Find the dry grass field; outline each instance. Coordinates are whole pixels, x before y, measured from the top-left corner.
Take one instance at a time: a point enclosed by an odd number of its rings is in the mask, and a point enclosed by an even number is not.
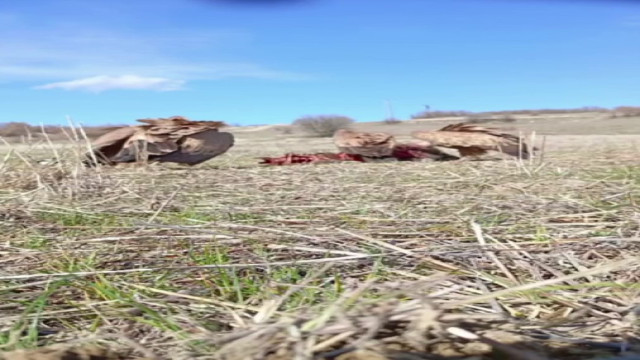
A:
[[[517,122],[489,124],[529,135],[544,152],[531,160],[351,163],[266,167],[258,165],[257,156],[275,156],[290,152],[335,151],[330,139],[283,133],[277,126],[230,129],[238,139],[229,153],[192,168],[171,164],[92,169],[78,167],[76,153],[86,147],[85,142],[6,144],[0,148],[0,346],[4,359],[109,359],[128,358],[167,359],[360,359],[640,359],[640,166],[640,117],[609,119],[597,114],[566,114],[555,116],[519,116]],[[460,119],[411,120],[400,124],[358,123],[356,129],[391,132],[402,138],[415,129],[435,129]],[[63,160],[60,165],[40,165],[37,161],[57,156]],[[73,354],[74,345],[83,356]]]

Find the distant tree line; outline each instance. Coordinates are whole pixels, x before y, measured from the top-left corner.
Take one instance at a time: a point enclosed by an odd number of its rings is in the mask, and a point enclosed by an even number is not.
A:
[[[423,119],[447,117],[463,117],[486,116],[509,115],[530,115],[534,116],[546,114],[555,114],[572,113],[589,112],[610,113],[614,117],[625,117],[640,116],[640,106],[621,106],[613,108],[607,108],[601,107],[589,106],[585,107],[566,109],[534,109],[508,110],[485,112],[474,112],[459,110],[448,110],[424,111],[411,115],[411,119]]]
[[[466,122],[472,123],[495,122],[512,122],[516,120],[514,115],[528,115],[535,116],[547,114],[555,114],[589,112],[608,114],[610,118],[633,117],[640,117],[640,106],[619,106],[614,108],[594,107],[585,107],[569,109],[537,109],[511,110],[484,112],[474,112],[459,110],[448,111],[438,110],[433,111],[427,110],[412,115],[411,119],[432,119],[446,117],[464,117]],[[282,126],[276,129],[284,134],[291,134],[294,127],[312,136],[325,137],[331,136],[336,130],[354,124],[354,119],[341,115],[318,115],[316,116],[306,116],[296,119],[291,126]],[[30,138],[39,139],[44,137],[43,131],[53,141],[63,141],[72,138],[75,130],[68,126],[57,126],[49,125],[43,126],[31,125],[25,122],[8,122],[0,124],[0,137],[12,139],[21,138]],[[83,130],[89,139],[95,139],[105,133],[123,125],[117,126],[83,126]],[[390,125],[401,123],[402,119],[388,118],[382,121]]]
[[[36,138],[34,139],[44,138],[45,134],[53,141],[67,140],[71,137],[73,139],[74,129],[68,126],[64,126],[44,125],[46,126],[31,125],[25,122],[7,122],[5,123],[0,123],[0,136],[6,138]],[[82,128],[88,138],[92,139],[96,138],[109,131],[120,126],[83,126]],[[75,130],[77,133],[78,129]]]

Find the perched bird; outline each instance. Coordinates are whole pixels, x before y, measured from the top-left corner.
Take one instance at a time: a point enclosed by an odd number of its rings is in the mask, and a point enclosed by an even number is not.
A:
[[[459,123],[446,126],[436,131],[415,131],[411,133],[413,137],[427,142],[432,146],[437,147],[452,148],[458,150],[461,157],[485,155],[488,151],[500,151],[507,154],[525,159],[530,157],[530,150],[524,140],[520,137],[507,133],[495,128],[487,128],[475,125],[463,123]],[[538,150],[535,146],[531,150]]]
[[[218,132],[220,127],[226,126],[224,122],[214,121],[192,121],[180,116],[175,116],[170,118],[148,119],[138,119],[146,125],[138,125],[119,128],[102,135],[93,142],[91,152],[86,154],[86,159],[83,163],[87,166],[95,166],[94,155],[98,163],[112,165],[119,163],[128,163],[146,160],[152,162],[172,162],[186,164],[192,166],[201,163],[224,153],[234,145],[234,136],[227,132]]]
[[[391,135],[386,133],[380,133],[358,132],[346,129],[338,129],[333,136],[333,141],[340,151],[346,153],[360,155],[367,158],[383,158],[391,156],[396,142],[395,138]]]

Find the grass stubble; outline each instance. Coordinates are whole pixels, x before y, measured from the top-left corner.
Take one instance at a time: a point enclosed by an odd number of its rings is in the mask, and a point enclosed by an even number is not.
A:
[[[161,359],[640,359],[639,324],[640,306],[640,231],[638,211],[640,175],[635,144],[622,143],[552,151],[531,160],[339,164],[263,167],[256,165],[255,146],[241,140],[229,153],[192,169],[168,164],[92,169],[79,168],[77,158],[87,148],[80,133],[70,135],[70,148],[52,145],[3,148],[0,167],[0,349],[5,359],[94,359],[142,358]],[[42,166],[37,160],[54,156],[61,162]]]

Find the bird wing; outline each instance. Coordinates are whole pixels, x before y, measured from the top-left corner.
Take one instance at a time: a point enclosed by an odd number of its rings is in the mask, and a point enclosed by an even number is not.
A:
[[[210,130],[208,131],[202,132],[186,136],[184,140],[180,143],[181,152],[197,155],[212,155],[216,156],[225,152],[234,145],[235,137],[230,133]]]
[[[171,116],[173,117],[163,118],[153,118],[137,119],[137,121],[151,125],[159,125],[177,123],[187,123],[191,122],[191,121],[184,117],[180,116]]]
[[[138,127],[138,130],[126,140],[118,153],[111,157],[111,161],[115,163],[121,163],[134,162],[139,160],[141,155],[148,156],[146,157],[164,155],[175,151],[179,148],[176,141],[168,138],[151,135],[147,133],[145,127]]]
[[[430,142],[432,145],[459,149],[461,156],[480,155],[485,154],[487,150],[498,150],[513,156],[520,156],[526,159],[530,156],[527,144],[521,137],[510,134],[495,128],[487,128],[470,124],[459,123],[446,126],[436,131],[415,131],[411,135],[416,138]]]
[[[462,123],[458,123],[456,124],[452,124],[444,127],[437,131],[451,131],[462,132],[483,133],[512,140],[512,141],[519,142],[520,137],[514,135],[497,128],[484,127],[472,124]]]
[[[179,149],[173,152],[159,156],[154,157],[157,161],[184,163],[194,165],[205,161],[224,153],[234,145],[234,137],[231,133],[225,132],[220,132],[214,129],[184,136],[178,143]]]
[[[503,130],[495,128],[483,127],[471,124],[459,123],[446,126],[440,130],[458,131],[465,132],[479,132],[484,133],[503,138],[507,139],[512,143],[503,145],[503,151],[504,147],[517,148],[522,144],[522,149],[525,154],[523,155],[528,156],[529,147],[523,137],[514,135],[503,131]],[[534,145],[529,149],[533,151],[537,151],[540,149]],[[507,153],[511,153],[509,150]]]
[[[146,146],[146,150],[149,155],[163,155],[178,150],[179,147],[176,139],[171,132],[155,134],[150,132],[149,129],[141,129],[141,131],[136,132],[126,143],[125,147],[133,146],[142,148],[142,147]]]
[[[394,136],[387,133],[378,133],[356,132],[345,130],[338,130],[334,136],[334,143],[342,152],[359,154],[365,156],[377,157],[380,156],[390,156],[396,143]]]
[[[414,131],[411,135],[416,138],[428,141],[437,146],[450,147],[477,147],[485,149],[494,148],[498,146],[503,147],[519,143],[520,137],[505,132],[499,129],[483,127],[471,124],[461,123],[449,125],[435,131]]]
[[[134,135],[140,129],[135,126],[126,126],[108,132],[102,135],[92,142],[92,150],[91,150],[96,157],[99,163],[111,162],[112,158],[116,156],[123,148],[130,137]],[[91,153],[86,154],[87,161],[93,163]]]
[[[176,116],[168,118],[148,119],[139,119],[144,125],[126,127],[117,129],[102,136],[93,143],[99,154],[112,162],[130,162],[138,160],[140,152],[146,149],[146,154],[151,158],[155,158],[168,155],[179,150],[182,143],[185,143],[187,147],[197,147],[198,134],[205,133],[209,134],[217,132],[219,127],[227,125],[222,122],[216,121],[191,121],[181,116]],[[207,150],[205,145],[202,151],[215,151],[211,149]],[[185,139],[195,136],[191,141]],[[196,149],[191,151],[201,151]],[[233,138],[230,143],[233,144]]]
[[[426,141],[435,146],[450,147],[454,148],[459,147],[470,147],[493,148],[497,146],[503,146],[512,143],[507,139],[483,133],[460,132],[454,131],[415,131],[410,134],[415,138]]]
[[[138,119],[137,121],[150,125],[154,128],[161,128],[179,130],[191,129],[196,132],[205,130],[206,129],[216,129],[227,126],[227,124],[221,121],[193,121],[181,116],[174,116],[167,118],[156,118]]]
[[[111,146],[117,143],[125,140],[129,137],[133,135],[138,129],[134,126],[128,126],[124,127],[121,127],[103,134],[92,142],[92,148],[96,149],[100,149]]]

